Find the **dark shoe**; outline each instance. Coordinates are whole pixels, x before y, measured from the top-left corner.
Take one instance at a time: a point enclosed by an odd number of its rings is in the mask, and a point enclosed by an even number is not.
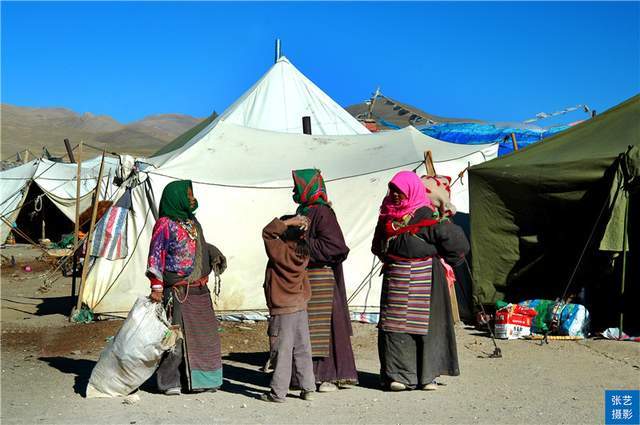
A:
[[[314,394],[315,391],[306,390],[302,390],[300,394],[300,396],[303,400],[307,401],[311,401],[315,399]]]
[[[269,402],[281,403],[285,402],[285,399],[281,399],[271,392],[266,392],[261,395],[260,398],[262,401]]]

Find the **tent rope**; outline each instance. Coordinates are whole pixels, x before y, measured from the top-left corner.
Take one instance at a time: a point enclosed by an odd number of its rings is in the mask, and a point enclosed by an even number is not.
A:
[[[370,280],[376,272],[377,272],[382,268],[382,264],[378,258],[374,262],[368,274],[364,278],[361,282],[356,289],[347,300],[347,304],[350,304],[366,285],[368,280]]]
[[[608,204],[608,197],[605,197],[603,205],[594,223],[589,236],[583,248],[576,264],[570,276],[570,277],[561,297],[558,299],[564,301],[569,288],[573,282],[573,281],[582,262],[585,254],[588,248],[591,244],[592,239],[599,224],[603,214]],[[622,182],[618,188],[618,192],[622,187]]]
[[[240,185],[227,184],[211,182],[206,182],[195,180],[191,180],[194,183],[211,186],[244,189],[267,189],[271,190],[280,189],[291,189],[293,185],[281,186],[262,186]],[[418,168],[424,161],[415,161],[400,165],[363,173],[329,179],[324,180],[326,183],[350,179],[378,173],[399,168],[403,168],[411,165],[418,164]],[[145,173],[157,175],[176,180],[183,179],[154,171],[144,171]]]

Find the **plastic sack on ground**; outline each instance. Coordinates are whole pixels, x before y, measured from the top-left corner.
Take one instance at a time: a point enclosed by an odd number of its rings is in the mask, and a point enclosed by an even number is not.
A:
[[[534,299],[521,302],[518,305],[534,309],[537,313],[532,321],[531,328],[531,333],[543,334],[549,331],[553,313],[553,309],[555,302],[551,300]]]
[[[588,333],[589,317],[589,312],[583,305],[577,304],[567,304],[563,306],[560,315],[560,324],[558,332],[562,335],[586,337]]]
[[[174,347],[179,331],[173,331],[161,303],[154,303],[148,298],[139,297],[125,321],[113,340],[109,342],[101,354],[98,362],[92,372],[86,392],[86,398],[126,396],[136,389],[152,376],[155,371],[164,352]]]

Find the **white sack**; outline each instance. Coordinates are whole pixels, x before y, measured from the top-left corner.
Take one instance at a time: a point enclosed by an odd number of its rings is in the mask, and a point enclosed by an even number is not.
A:
[[[113,340],[107,346],[101,354],[98,362],[92,372],[86,392],[86,398],[126,396],[136,389],[152,376],[156,369],[164,352],[173,347],[165,342],[176,339],[170,338],[172,332],[164,310],[161,304],[152,302],[149,298],[139,297],[130,312],[127,318]]]

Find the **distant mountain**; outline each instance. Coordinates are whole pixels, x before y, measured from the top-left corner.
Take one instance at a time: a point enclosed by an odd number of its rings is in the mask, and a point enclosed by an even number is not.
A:
[[[43,108],[23,107],[6,104],[0,105],[1,153],[3,159],[27,148],[36,155],[40,155],[45,145],[52,155],[62,156],[66,153],[63,141],[67,137],[74,145],[81,140],[96,147],[106,148],[108,152],[126,153],[141,156],[149,155],[155,152],[202,121],[203,119],[181,114],[170,114],[152,115],[135,122],[125,125],[106,115],[96,115],[89,113],[80,114],[65,108]],[[94,156],[97,152],[88,148],[83,156],[88,157]]]

